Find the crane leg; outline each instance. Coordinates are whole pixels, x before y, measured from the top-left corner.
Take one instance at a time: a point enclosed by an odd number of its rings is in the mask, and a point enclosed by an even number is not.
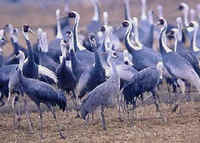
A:
[[[38,104],[36,104],[38,108],[40,115],[40,143],[43,138],[42,129],[43,123],[42,119],[43,121],[42,112],[40,107],[40,103]]]
[[[102,104],[101,107],[101,112],[102,124],[103,129],[106,130],[106,126],[104,114],[104,108]]]
[[[72,101],[73,100],[75,108],[77,112],[77,114],[75,118],[80,118],[79,112],[79,108],[78,105],[79,107],[78,100],[79,100],[77,96],[76,95],[74,90],[72,90],[73,97]]]
[[[160,118],[164,121],[162,122],[166,122],[166,120],[163,115],[161,111],[160,110],[158,102],[157,104],[157,99],[158,95],[156,95],[156,91],[154,90],[152,91],[155,107],[156,105],[156,112],[159,112],[160,116],[159,114]]]
[[[1,107],[5,104],[3,100],[3,96],[1,92],[0,93],[0,100],[1,104],[0,107]]]
[[[51,111],[54,119],[56,123],[57,128],[60,136],[62,139],[65,139],[65,136],[62,134],[61,129],[57,121],[56,115],[54,109],[51,105],[47,105],[47,106]]]
[[[176,112],[177,108],[178,110],[179,105],[183,100],[184,98],[185,100],[185,95],[184,97],[185,93],[185,82],[181,80],[178,80],[178,84],[180,85],[182,95],[184,96],[179,99],[178,100],[175,104],[175,105],[172,110],[172,112]],[[181,109],[180,110],[181,112]]]
[[[30,113],[28,110],[27,105],[27,100],[25,95],[24,98],[24,108],[26,115],[27,120],[28,119],[29,129],[32,133],[33,130],[33,124],[31,120]]]

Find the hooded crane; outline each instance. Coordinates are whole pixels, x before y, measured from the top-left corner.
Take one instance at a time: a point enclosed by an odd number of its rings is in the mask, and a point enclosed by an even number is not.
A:
[[[16,27],[15,29],[12,24],[7,24],[4,28],[8,33],[9,31],[10,36],[10,40],[13,48],[13,53],[10,54],[8,59],[5,61],[5,65],[13,64],[17,64],[19,63],[19,59],[15,57],[17,56],[14,55],[18,54],[19,50],[23,51],[23,53],[24,51],[26,58],[28,54],[28,50],[26,49],[18,43],[19,31]]]
[[[115,65],[112,61],[111,53],[110,53],[107,60],[108,60],[109,65],[110,65],[112,70],[111,77],[107,80],[98,86],[90,92],[89,93],[87,98],[83,100],[83,101],[80,108],[81,117],[85,120],[87,115],[90,113],[92,113],[99,107],[101,107],[101,111],[102,125],[103,129],[106,130],[106,127],[104,113],[104,108],[114,104],[116,104],[115,99],[118,99],[120,95],[120,79],[117,72]],[[110,75],[108,72],[108,76]]]
[[[189,50],[185,48],[184,44],[182,42],[182,19],[179,17],[177,18],[178,30],[176,29],[172,29],[171,34],[174,35],[175,41],[175,51],[180,55],[186,59],[192,66],[200,78],[200,72],[199,63],[197,58],[192,51]],[[187,87],[189,88],[189,93],[190,91],[190,86],[188,85]]]
[[[190,63],[183,57],[177,53],[168,48],[165,42],[167,26],[167,22],[164,18],[160,18],[160,19],[158,22],[158,24],[162,26],[161,31],[160,37],[159,39],[160,49],[163,60],[164,65],[168,72],[169,72],[173,79],[177,79],[180,81],[184,81],[188,82],[192,85],[196,87],[199,92],[200,90],[200,79],[198,75],[195,71]],[[176,111],[177,107],[178,107],[179,103],[178,103],[174,106],[173,111]],[[183,85],[182,90],[183,93],[184,91],[185,85]]]
[[[87,93],[91,91],[106,80],[105,73],[105,71],[101,62],[101,56],[97,46],[97,45],[94,34],[93,36],[92,34],[90,37],[90,42],[95,50],[95,63],[93,67],[88,70],[87,70],[83,73],[82,74],[78,82],[76,90],[79,92],[78,95],[79,98],[81,98]]]
[[[178,8],[178,10],[182,12],[183,14],[184,27],[185,27],[189,25],[189,21],[188,16],[189,18],[189,8],[188,4],[182,2],[182,4],[181,2]],[[184,37],[187,42],[187,39],[190,43],[190,46],[192,44],[191,40],[192,42],[192,32],[190,30],[186,29],[184,31],[185,36]]]
[[[198,22],[194,21],[191,21],[190,25],[189,23],[189,29],[190,27],[193,31],[192,42],[191,48],[190,48],[196,56],[198,59],[199,61],[200,57],[200,50],[199,45],[200,40],[198,40],[198,35],[199,26]],[[198,41],[199,41],[198,43],[197,41]]]
[[[136,106],[136,99],[145,92],[151,92],[153,96],[155,107],[156,105],[156,111],[159,112],[160,112],[161,118],[163,118],[164,119],[161,114],[159,106],[157,100],[158,100],[157,97],[158,97],[156,89],[160,81],[161,80],[162,80],[163,65],[160,61],[156,67],[149,67],[142,70],[135,74],[132,78],[122,89],[126,105],[127,104],[132,104],[133,106],[133,110]]]
[[[95,60],[94,58],[94,54],[88,50],[83,47],[79,42],[78,35],[78,28],[80,19],[80,15],[75,11],[71,11],[68,16],[71,18],[75,18],[75,23],[73,29],[73,47],[75,52],[76,52],[77,57],[81,62],[82,60],[82,63],[89,66],[93,65]]]
[[[122,26],[127,28],[127,30],[125,38],[125,44],[126,48],[131,55],[132,55],[132,62],[135,68],[139,71],[150,66],[156,66],[158,63],[162,61],[161,55],[158,53],[149,48],[144,47],[140,42],[138,38],[137,23],[137,18],[134,18],[133,20],[135,40],[133,45],[130,40],[130,36],[132,28],[132,25],[130,21],[127,21],[123,22]]]
[[[55,112],[53,107],[55,106],[59,106],[60,109],[64,111],[65,111],[66,105],[66,97],[65,97],[63,92],[59,91],[58,91],[52,86],[46,83],[35,79],[27,78],[23,75],[22,70],[25,58],[24,59],[24,55],[20,56],[19,55],[21,61],[17,68],[16,69],[17,74],[15,84],[13,84],[13,86],[17,86],[21,88],[23,95],[24,93],[27,94],[23,96],[25,96],[27,95],[36,105],[40,114],[40,136],[41,140],[43,138],[42,131],[43,120],[42,113],[40,106],[41,103],[45,104],[50,110],[51,111],[56,122],[56,125],[58,129],[59,135],[62,137],[60,138],[64,138],[64,137],[61,132],[59,125],[57,121]],[[21,51],[20,54],[23,54]]]
[[[58,88],[59,88],[67,92],[68,93],[72,92],[74,97],[75,98],[76,98],[75,89],[77,81],[75,76],[71,69],[66,63],[66,55],[68,54],[67,51],[68,51],[67,47],[69,43],[70,39],[72,35],[69,33],[67,33],[66,38],[66,40],[61,40],[61,46],[62,56],[60,58],[61,64],[59,65],[58,66],[56,70],[56,74],[58,79],[58,83],[57,84]]]
[[[36,64],[35,61],[32,48],[31,43],[29,39],[29,35],[28,33],[32,31],[30,27],[31,26],[25,25],[23,27],[23,33],[28,50],[28,58],[26,62],[24,63],[23,68],[23,72],[24,76],[31,78],[36,78],[36,80],[39,76],[40,75],[46,76],[50,78],[56,83],[57,83],[57,79],[54,72],[51,71],[47,68],[43,66],[39,65]]]

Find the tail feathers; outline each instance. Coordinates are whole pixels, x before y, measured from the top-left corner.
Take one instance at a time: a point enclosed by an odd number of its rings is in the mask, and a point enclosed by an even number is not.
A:
[[[56,83],[58,82],[56,74],[52,71],[45,67],[41,65],[38,65],[38,70],[39,74],[44,75],[50,78]]]

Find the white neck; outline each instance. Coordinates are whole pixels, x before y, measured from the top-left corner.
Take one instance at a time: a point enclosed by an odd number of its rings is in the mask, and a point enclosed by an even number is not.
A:
[[[92,19],[94,21],[98,21],[99,20],[98,7],[95,1],[93,5],[94,5],[94,15]]]
[[[168,48],[166,41],[167,41],[166,33],[166,29],[164,33],[164,34],[161,38],[161,40],[163,47],[167,53],[172,52],[172,50]],[[166,26],[162,28],[161,33],[163,30],[163,29],[168,25],[164,25]]]
[[[63,39],[62,31],[61,30],[60,19],[60,15],[58,15],[56,16],[57,26],[57,33],[56,38],[59,39]]]
[[[108,12],[105,11],[103,14],[104,20],[104,25],[108,25]]]
[[[16,35],[12,34],[11,36],[13,40],[14,43],[17,43],[18,41],[18,37]]]
[[[187,9],[188,8],[184,9],[183,14],[184,12],[184,22],[185,26],[188,26],[189,24],[188,20],[188,16],[189,12],[188,14],[189,10]]]
[[[22,71],[25,59],[25,56],[24,55],[20,55],[19,62],[18,66],[21,71]]]
[[[146,0],[141,0],[142,6],[142,11],[141,18],[142,20],[146,20],[147,19],[146,10]]]
[[[30,40],[29,37],[29,36],[28,32],[24,32],[23,35],[24,33],[24,37],[26,40]]]
[[[177,21],[178,30],[178,34],[177,37],[178,35],[177,39],[178,41],[182,41],[182,27],[183,29],[182,20],[179,16],[176,21]]]
[[[178,39],[177,35],[176,37],[175,35],[175,40],[174,49],[175,53],[177,51]],[[177,32],[177,34],[178,34],[178,33]]]
[[[197,46],[196,43],[198,30],[199,28],[199,26],[195,26],[194,29],[193,37],[193,41],[192,46],[193,44],[193,49],[196,53],[196,51],[200,51],[200,50]]]
[[[134,47],[135,50],[141,50],[142,49],[142,45],[140,41],[139,40],[139,36],[138,27],[138,23],[136,18],[134,26],[134,40],[136,41],[134,41],[136,45]]]
[[[132,56],[129,54],[127,50],[124,50],[123,53],[123,59],[125,63],[127,61],[131,66],[132,64]]]

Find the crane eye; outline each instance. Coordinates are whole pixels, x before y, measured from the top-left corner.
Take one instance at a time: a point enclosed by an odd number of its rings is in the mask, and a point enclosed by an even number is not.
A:
[[[160,25],[164,25],[164,20],[162,19],[159,20]]]
[[[190,27],[194,27],[194,24],[192,23],[189,24]]]
[[[126,21],[125,20],[122,24],[123,27],[128,27],[129,25],[130,24]]]
[[[101,32],[105,32],[106,30],[105,26],[102,26],[100,29]]]
[[[178,8],[179,10],[183,10],[184,8],[181,4]]]

